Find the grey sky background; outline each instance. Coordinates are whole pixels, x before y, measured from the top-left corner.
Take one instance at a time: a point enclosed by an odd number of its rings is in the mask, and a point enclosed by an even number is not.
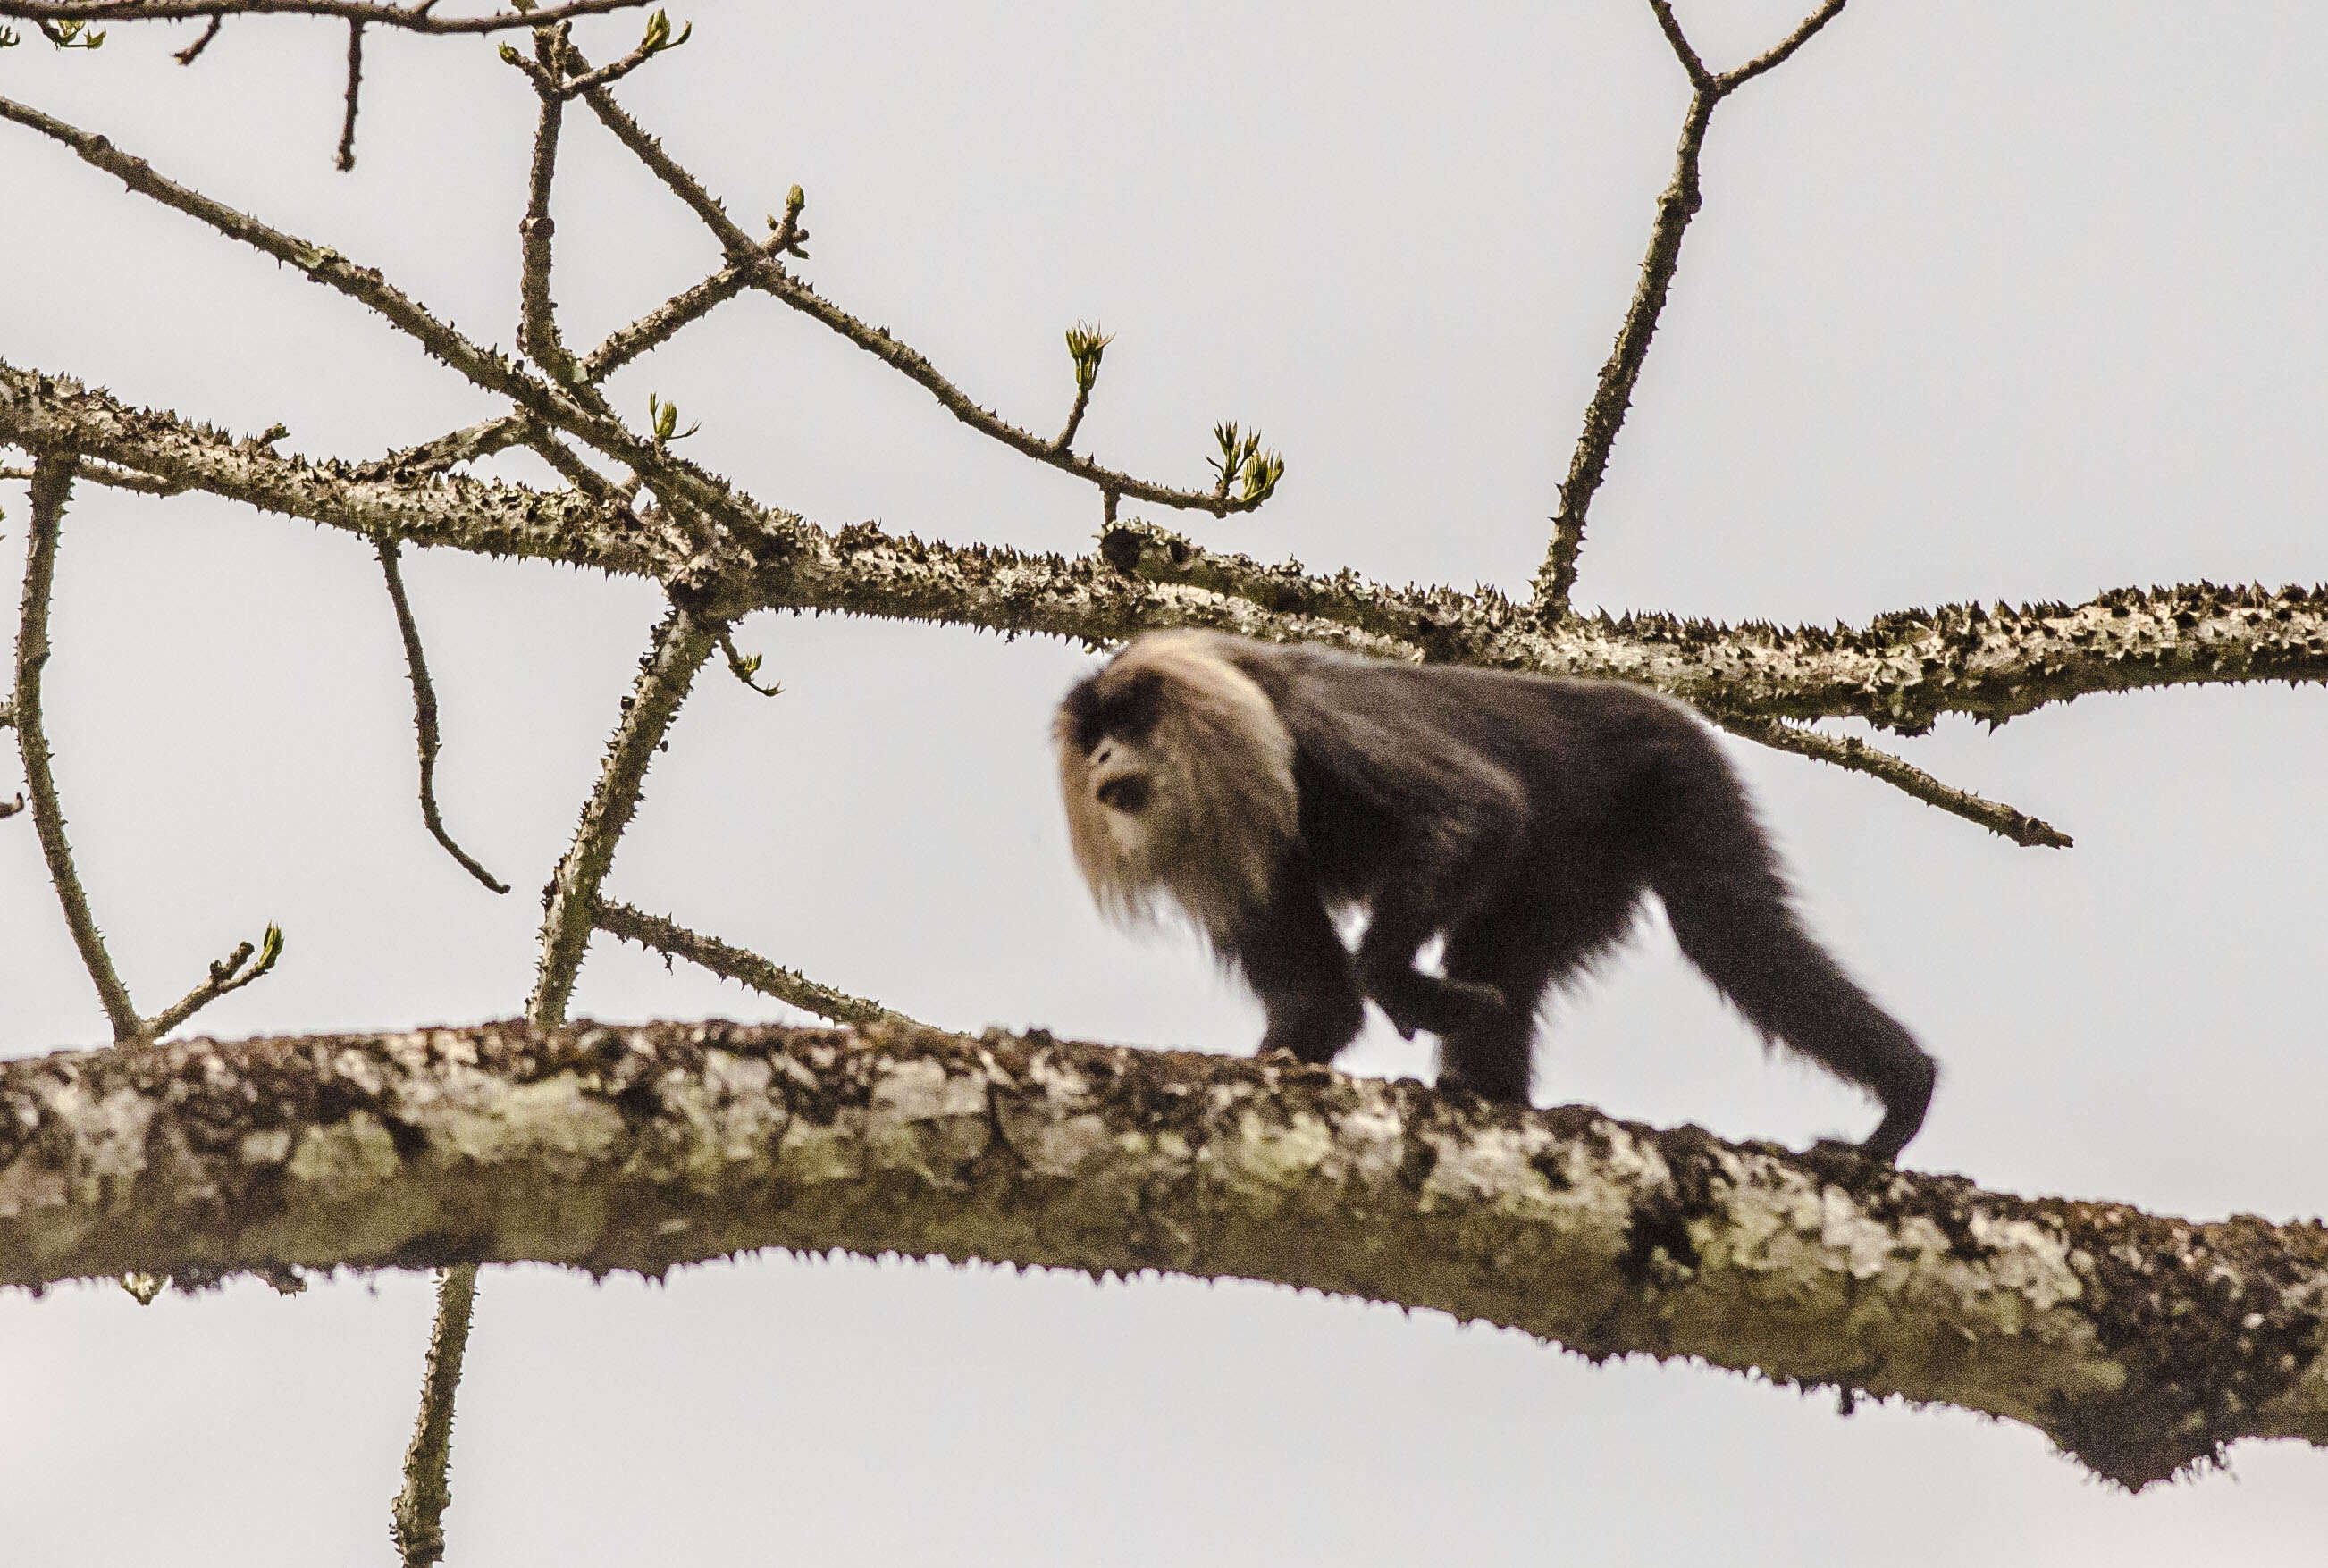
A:
[[[1269,1288],[763,1257],[645,1284],[517,1269],[486,1275],[455,1437],[452,1563],[1228,1563],[2315,1564],[2328,1532],[2328,1454],[2251,1444],[2220,1474],[2130,1498],[2089,1482],[2031,1432],[1942,1411],[1860,1410],[1694,1367],[1588,1364],[1516,1335]],[[1210,544],[1391,578],[1525,587],[1587,395],[1630,290],[1686,94],[1643,3],[1539,6],[694,5],[695,40],[624,84],[620,97],[749,224],[802,183],[819,288],[919,346],[984,403],[1047,429],[1072,391],[1059,331],[1081,316],[1117,332],[1080,446],[1138,474],[1197,484],[1215,419],[1257,423],[1289,462],[1277,500],[1227,524],[1151,512]],[[1581,559],[1583,604],[1827,621],[1956,598],[2080,598],[2122,584],[2328,578],[2328,295],[2318,7],[1864,3],[1716,115],[1699,219]],[[440,552],[407,557],[445,714],[441,793],[453,831],[518,892],[491,897],[427,840],[414,802],[409,696],[378,568],[361,541],[199,498],[157,502],[82,488],[64,536],[48,715],[85,878],[128,983],[149,1011],[273,918],[290,942],[278,972],[203,1015],[216,1034],[470,1021],[522,1009],[539,906],[656,609],[650,587]],[[1910,1162],[2023,1192],[2107,1197],[2192,1216],[2317,1216],[2328,1200],[2321,1011],[2328,707],[2285,686],[2097,697],[1988,732],[1951,719],[1906,755],[2073,832],[2075,850],[2020,850],[1856,776],[1738,747],[1821,931],[1944,1062],[1942,1089]],[[760,615],[738,632],[786,692],[767,701],[709,671],[655,771],[609,889],[933,1022],[1244,1051],[1260,1023],[1187,943],[1104,927],[1074,879],[1050,790],[1047,712],[1088,657],[1072,646],[928,627]],[[395,1276],[136,1304],[111,1286],[0,1299],[0,1534],[10,1562],[380,1563],[430,1310],[426,1281]],[[483,43],[371,37],[357,171],[334,174],[343,30],[245,20],[181,70],[184,31],[119,27],[98,56],[0,53],[0,85],[230,202],[374,266],[477,336],[510,344],[532,93]],[[135,196],[29,133],[0,127],[0,354],[316,454],[369,455],[495,410],[358,307]],[[774,301],[746,296],[615,380],[639,418],[652,390],[703,423],[690,453],[814,520],[1075,551],[1098,525],[1097,498],[959,427],[922,392]],[[1540,1097],[1799,1142],[1873,1125],[1855,1098],[1760,1051],[1650,923],[1619,964],[1555,1008]],[[571,117],[556,218],[568,340],[587,343],[711,268],[715,247],[586,115]],[[103,1024],[22,819],[0,824],[0,1053],[97,1043]],[[603,944],[584,969],[577,1010],[604,1017],[784,1015],[737,988]],[[1763,3],[1683,7],[1715,65],[1763,48],[1797,13]],[[1427,1056],[1377,1025],[1346,1068],[1426,1075]],[[23,487],[0,485],[0,575],[21,567]],[[636,38],[622,18],[580,33],[601,61]]]

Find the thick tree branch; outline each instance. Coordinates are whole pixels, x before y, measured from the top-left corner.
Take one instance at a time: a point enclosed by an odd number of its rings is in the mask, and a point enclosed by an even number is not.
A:
[[[1860,1160],[1615,1122],[1582,1107],[1534,1112],[1291,1064],[878,1026],[850,1031],[709,1024],[535,1030],[519,1023],[412,1034],[143,1045],[0,1064],[0,1283],[33,1287],[136,1269],[197,1282],[241,1268],[423,1267],[526,1260],[646,1273],[767,1246],[1264,1280],[1515,1327],[1589,1355],[1689,1356],[1783,1381],[1956,1405],[2033,1425],[2103,1477],[2139,1488],[2264,1436],[2328,1444],[2328,1227],[2243,1218],[2202,1225],[2107,1204],[2018,1198]]]
[[[2087,695],[2189,683],[2328,682],[2328,587],[2196,585],[2110,590],[2082,605],[1961,606],[1886,614],[1860,627],[1738,625],[1660,615],[1572,617],[1549,630],[1493,590],[1395,587],[1207,550],[1151,524],[1122,523],[1104,533],[1094,556],[1070,558],[928,541],[862,524],[829,534],[784,512],[762,508],[736,554],[699,562],[698,588],[726,619],[765,608],[831,610],[1112,643],[1152,627],[1191,623],[1276,639],[1313,638],[1386,654],[1638,681],[1722,713],[1775,718],[1856,718],[1911,736],[1949,713],[1995,723]],[[688,560],[684,542],[620,506],[459,476],[415,475],[409,484],[358,477],[354,467],[280,455],[164,413],[135,409],[70,380],[0,364],[0,442],[70,450],[176,484],[355,532],[476,552],[557,560],[622,575],[664,577]]]

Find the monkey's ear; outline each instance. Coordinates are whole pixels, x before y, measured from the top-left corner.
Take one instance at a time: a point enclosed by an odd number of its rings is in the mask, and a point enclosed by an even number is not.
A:
[[[1144,740],[1154,728],[1166,703],[1165,681],[1160,673],[1153,670],[1140,670],[1133,672],[1106,695],[1102,722],[1103,732],[1133,741]]]

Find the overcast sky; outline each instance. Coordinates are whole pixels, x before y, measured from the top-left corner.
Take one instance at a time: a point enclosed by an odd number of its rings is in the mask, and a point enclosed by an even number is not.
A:
[[[1518,1335],[1271,1288],[763,1257],[646,1285],[520,1268],[486,1274],[455,1439],[451,1562],[502,1567],[642,1561],[867,1564],[1465,1563],[2317,1564],[2328,1530],[2328,1452],[2247,1445],[2223,1474],[2129,1498],[2091,1482],[2032,1432],[1955,1413],[1835,1405],[1691,1366],[1589,1365]],[[1198,484],[1215,420],[1256,422],[1289,467],[1258,516],[1168,521],[1210,544],[1389,579],[1526,587],[1585,399],[1630,291],[1686,92],[1642,0],[1516,7],[747,5],[687,6],[697,34],[619,93],[749,226],[803,184],[817,286],[920,347],[981,400],[1047,430],[1072,391],[1059,331],[1084,317],[1117,333],[1080,446],[1136,474]],[[2326,14],[2317,5],[1864,2],[1716,115],[1700,216],[1581,559],[1582,604],[1799,622],[1970,598],[2079,600],[2116,586],[2327,578]],[[414,800],[409,698],[390,608],[362,541],[201,497],[155,502],[82,488],[62,545],[48,715],[85,880],[129,986],[151,1012],[273,918],[289,937],[279,972],[203,1015],[213,1033],[378,1028],[518,1013],[530,983],[539,904],[657,607],[652,587],[442,552],[407,557],[445,715],[441,792],[453,831],[518,892],[492,897],[427,839]],[[1988,732],[1957,719],[1901,747],[1918,764],[2072,832],[2074,850],[2021,850],[1854,775],[1736,747],[1825,934],[1945,1066],[1915,1163],[2019,1192],[2112,1197],[2187,1216],[2317,1216],[2328,1202],[2320,962],[2328,941],[2328,700],[2282,686],[2097,697]],[[1246,1050],[1260,1019],[1187,944],[1107,928],[1073,877],[1048,775],[1047,710],[1089,656],[1054,641],[762,615],[737,633],[786,690],[770,702],[709,671],[657,766],[609,891],[938,1024]],[[141,1309],[114,1286],[0,1298],[0,1536],[10,1562],[380,1563],[431,1308],[426,1280],[383,1275],[279,1299],[255,1283]],[[243,20],[183,70],[183,30],[117,26],[99,54],[0,53],[0,88],[390,277],[477,336],[511,345],[531,90],[482,42],[371,37],[357,169],[335,174],[343,30]],[[30,132],[0,126],[0,356],[318,455],[371,455],[495,410],[372,315],[107,180]],[[1066,551],[1088,548],[1097,498],[972,435],[877,362],[766,298],[746,297],[614,382],[638,418],[652,390],[702,422],[689,454],[814,520]],[[1554,1010],[1538,1097],[1798,1142],[1873,1125],[1854,1096],[1760,1052],[1651,923],[1621,960]],[[590,343],[718,262],[696,221],[577,113],[556,211],[568,341]],[[99,1043],[104,1024],[21,817],[0,825],[0,1053]],[[604,945],[582,972],[578,1014],[786,1017],[736,986]],[[1761,2],[1681,8],[1717,66],[1779,37],[1795,14]],[[1346,1068],[1425,1075],[1428,1056],[1375,1026]],[[0,484],[0,577],[21,567],[23,486]],[[601,61],[636,39],[624,17],[581,30]]]

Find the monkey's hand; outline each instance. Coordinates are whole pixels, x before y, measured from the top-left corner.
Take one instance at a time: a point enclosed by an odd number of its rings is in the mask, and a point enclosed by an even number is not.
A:
[[[1508,1005],[1502,991],[1492,984],[1433,977],[1408,968],[1394,976],[1376,980],[1369,985],[1369,992],[1403,1038],[1411,1039],[1418,1030],[1443,1037]]]

